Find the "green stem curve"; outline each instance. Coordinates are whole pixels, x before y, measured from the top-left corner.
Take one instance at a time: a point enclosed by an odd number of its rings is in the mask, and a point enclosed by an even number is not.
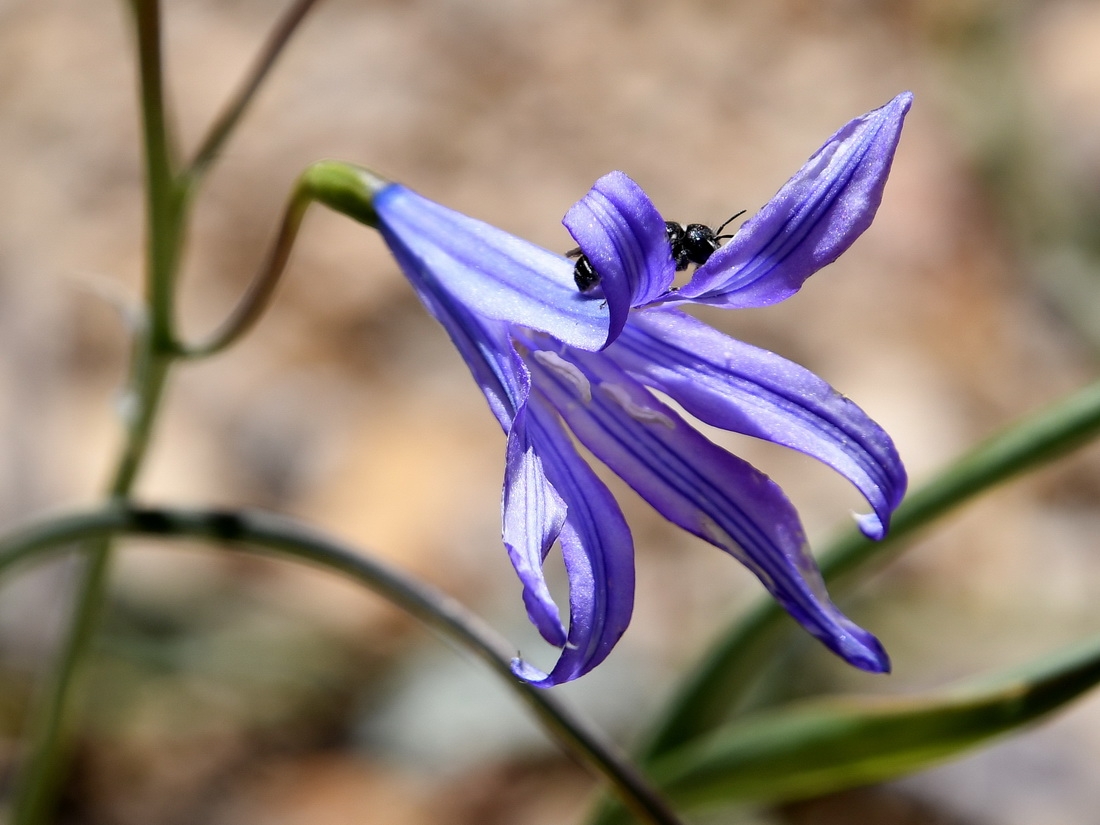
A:
[[[118,500],[98,510],[68,513],[28,526],[0,540],[0,571],[77,541],[106,540],[117,534],[153,536],[166,539],[198,538],[244,550],[259,548],[316,565],[352,578],[398,606],[435,631],[471,651],[499,675],[565,748],[611,783],[622,800],[642,821],[656,825],[679,825],[679,820],[664,800],[604,736],[579,719],[546,690],[535,688],[515,678],[510,668],[515,649],[458,602],[359,549],[334,540],[309,527],[280,516],[256,511],[234,511],[137,508]]]
[[[212,125],[182,176],[191,189],[199,183],[237,126],[291,38],[318,0],[295,0],[280,19],[266,41],[244,81]]]
[[[288,262],[292,248],[308,207],[316,201],[368,226],[377,227],[377,217],[373,208],[373,196],[391,183],[368,169],[337,161],[326,160],[314,163],[301,174],[288,200],[274,243],[241,299],[226,319],[205,341],[192,345],[176,341],[173,345],[173,354],[182,358],[195,359],[208,357],[226,349],[247,333],[263,314],[271,299]]]

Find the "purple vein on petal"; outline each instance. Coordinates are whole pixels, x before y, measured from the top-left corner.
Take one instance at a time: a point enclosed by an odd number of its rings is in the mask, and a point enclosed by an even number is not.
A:
[[[797,291],[808,277],[840,256],[870,224],[880,203],[905,116],[913,97],[906,91],[884,106],[848,123],[828,140],[760,211],[741,226],[735,237],[701,266],[676,297],[730,308],[762,306],[782,301]]]
[[[630,307],[647,303],[666,291],[675,275],[663,219],[644,191],[624,173],[615,171],[601,177],[584,197],[570,208],[562,221],[601,278],[601,286],[611,314],[611,330],[607,340],[614,340],[626,322]]]
[[[812,372],[777,355],[729,337],[678,310],[654,308],[635,313],[622,336],[604,353],[627,371],[673,398],[694,416],[711,425],[790,447],[820,460],[849,479],[872,505],[876,515],[861,517],[861,528],[872,538],[881,538],[906,488],[906,473],[891,439],[869,416]]]
[[[532,396],[530,427],[547,475],[568,505],[568,517],[559,537],[569,582],[570,616],[568,642],[549,675],[520,659],[512,664],[516,675],[538,686],[547,687],[576,679],[603,661],[626,629],[632,613],[634,589],[633,543],[628,526],[612,494],[576,451],[555,416],[544,403],[539,403],[537,393]]]
[[[885,651],[873,636],[847,619],[829,600],[816,565],[808,550],[796,511],[776,485],[745,462],[710,442],[606,358],[574,356],[593,385],[592,403],[579,405],[557,375],[533,367],[534,386],[547,395],[582,443],[669,520],[736,557],[751,570],[792,616],[828,647],[859,668],[878,672],[889,668]]]
[[[579,294],[572,279],[572,265],[566,258],[492,226],[437,204],[396,183],[385,188],[376,196],[374,206],[380,217],[380,229],[392,250],[401,246],[406,263],[412,263],[420,278],[433,281],[432,291],[446,291],[458,302],[486,317],[540,330],[581,349],[597,350],[608,342],[609,315],[602,302]]]

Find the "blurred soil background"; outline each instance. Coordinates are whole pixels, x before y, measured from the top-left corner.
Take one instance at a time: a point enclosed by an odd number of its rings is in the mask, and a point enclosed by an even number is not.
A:
[[[258,264],[297,172],[323,156],[365,163],[437,200],[556,250],[574,246],[559,218],[601,173],[623,168],[644,186],[668,218],[717,224],[739,209],[756,210],[837,126],[908,88],[917,95],[877,222],[852,250],[781,307],[704,316],[717,327],[809,366],[859,403],[893,434],[916,484],[984,436],[1095,378],[1100,332],[1100,3],[1075,0],[843,0],[755,2],[583,2],[579,0],[325,0],[301,29],[198,199],[182,285],[182,325],[195,338],[222,319]],[[125,825],[530,824],[579,822],[594,789],[487,673],[372,596],[317,570],[205,548],[129,541],[115,559],[112,599],[96,649],[60,822]],[[301,518],[402,565],[473,606],[536,661],[553,661],[529,628],[498,533],[504,439],[446,336],[423,311],[374,232],[317,208],[309,215],[274,306],[248,339],[214,360],[177,369],[139,495],[150,502],[269,508]],[[127,4],[110,0],[0,0],[0,519],[7,528],[48,511],[96,502],[121,439],[117,411],[127,366],[128,320],[140,292],[143,218],[134,70]],[[991,668],[1012,666],[1100,630],[1100,449],[1095,448],[988,496],[931,531],[845,605],[887,643],[897,670],[889,679],[854,673],[807,644],[794,689],[899,693],[930,688]],[[1091,823],[1100,809],[1100,696],[1032,732],[918,778],[759,815],[759,822],[1008,825]],[[639,586],[634,624],[608,663],[560,694],[626,744],[688,665],[761,589],[734,561],[666,524],[618,484],[637,540]],[[285,1],[167,0],[168,80],[182,149],[190,152],[243,73]],[[75,568],[63,559],[9,576],[0,590],[0,769],[10,778],[29,706],[63,626]],[[785,485],[819,546],[862,504],[843,481],[806,458],[745,439],[722,440]]]

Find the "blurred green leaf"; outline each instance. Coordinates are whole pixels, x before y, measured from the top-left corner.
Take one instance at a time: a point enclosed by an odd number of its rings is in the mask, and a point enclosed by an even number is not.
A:
[[[926,768],[1030,722],[1058,708],[1100,683],[1100,642],[1099,638],[1013,671],[968,682],[954,688],[921,697],[842,697],[804,701],[781,709],[762,712],[733,723],[672,752],[653,763],[649,775],[676,805],[685,809],[800,799],[906,775]],[[595,821],[600,825],[625,822],[621,808],[606,806]]]

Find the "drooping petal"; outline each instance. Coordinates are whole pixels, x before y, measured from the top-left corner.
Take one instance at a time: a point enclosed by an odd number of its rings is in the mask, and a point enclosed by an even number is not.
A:
[[[567,520],[561,531],[560,541],[569,582],[570,617],[568,641],[549,674],[520,659],[513,661],[513,673],[539,687],[550,687],[579,677],[603,661],[625,631],[632,613],[634,590],[633,544],[629,528],[612,494],[577,453],[557,418],[533,397],[528,423],[547,477],[568,505]]]
[[[513,664],[517,676],[546,687],[578,678],[604,659],[628,626],[633,604],[633,546],[628,526],[612,495],[578,454],[552,414],[529,404],[530,373],[512,343],[515,326],[476,314],[440,284],[397,236],[389,238],[392,251],[430,313],[444,326],[485,394],[495,415],[509,436],[502,516],[505,544],[524,587],[523,596],[531,620],[548,642],[565,648],[549,675],[519,659]],[[543,577],[542,564],[556,537],[560,542],[570,585],[570,620],[567,634]]]
[[[891,514],[900,502],[906,487],[906,473],[890,437],[858,407],[810,371],[775,354],[738,341],[677,310],[652,308],[634,313],[622,335],[604,353],[647,384],[669,395],[692,415],[709,424],[793,448],[818,459],[847,477],[864,495],[876,513],[859,518],[860,527],[870,538],[882,538]]]
[[[392,252],[425,306],[447,331],[486,397],[492,411],[506,432],[510,429],[515,414],[526,402],[529,386],[527,369],[513,348],[509,324],[477,315],[441,286],[431,273],[422,269],[423,262],[406,247],[401,236],[387,237]]]
[[[543,462],[532,441],[527,423],[530,407],[525,407],[515,418],[508,436],[505,477],[502,501],[503,540],[514,567],[523,585],[523,598],[530,619],[547,642],[560,648],[566,644],[567,634],[543,573],[543,562],[560,532],[566,516],[566,504],[545,475]]]
[[[618,335],[626,321],[630,308],[648,303],[666,291],[673,281],[675,271],[663,219],[643,190],[623,172],[613,171],[598,179],[590,191],[566,213],[563,222],[600,277],[600,286],[611,315],[609,343]]]
[[[841,255],[870,224],[879,205],[905,117],[913,100],[910,92],[902,93],[884,106],[848,123],[828,140],[768,204],[742,225],[734,238],[710,257],[679,292],[679,297],[729,308],[760,306],[780,302],[796,292],[808,277]]]
[[[477,220],[437,204],[400,185],[391,184],[376,195],[373,202],[381,232],[409,278],[433,282],[432,292],[446,291],[455,301],[486,317],[542,330],[575,347],[592,350],[602,348],[609,339],[609,313],[602,301],[578,293],[572,275],[572,265],[566,258]]]
[[[889,670],[889,661],[878,639],[846,618],[829,599],[815,562],[810,553],[796,512],[777,485],[743,461],[706,439],[608,358],[572,352],[570,358],[592,386],[587,398],[574,390],[576,384],[542,358],[530,363],[535,391],[546,394],[581,442],[669,520],[736,557],[747,566],[787,611],[812,634],[852,665],[873,672]]]

